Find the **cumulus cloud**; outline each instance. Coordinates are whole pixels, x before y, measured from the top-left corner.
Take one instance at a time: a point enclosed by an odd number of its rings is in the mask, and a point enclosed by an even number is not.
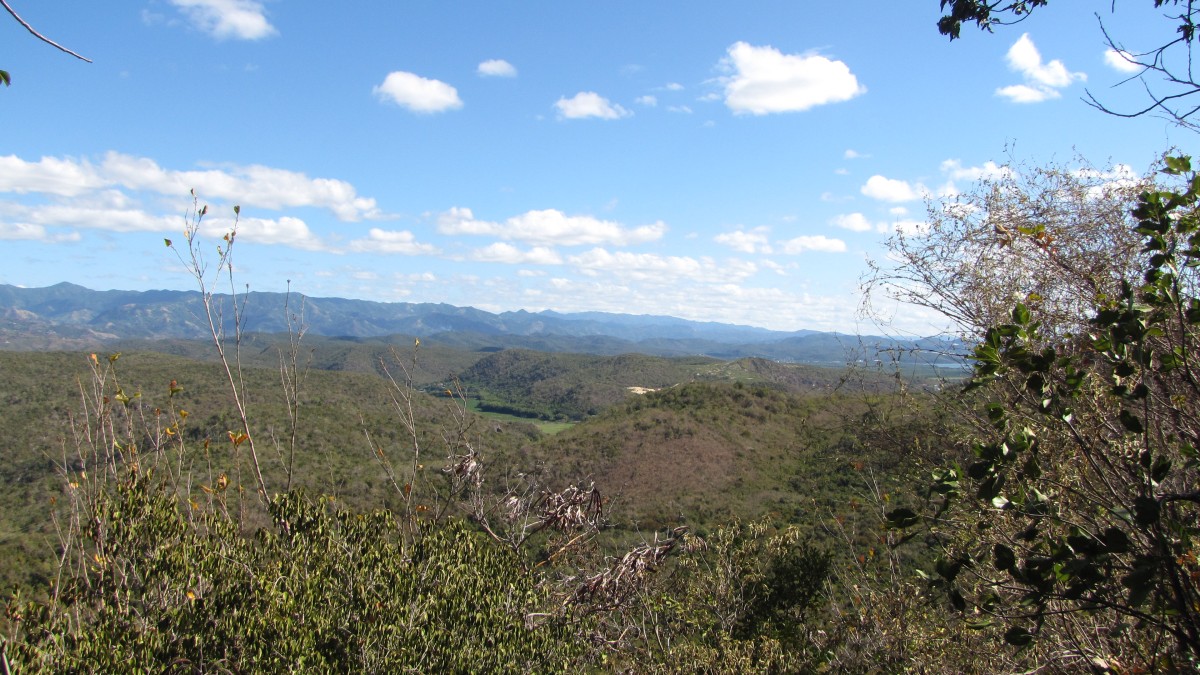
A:
[[[474,251],[470,256],[472,260],[484,262],[496,262],[510,264],[557,265],[563,263],[560,255],[548,247],[535,247],[527,251],[522,251],[513,245],[502,242],[497,242],[491,245]]]
[[[1079,72],[1070,72],[1060,60],[1053,60],[1044,64],[1041,55],[1027,33],[1021,36],[1011,47],[1006,56],[1009,67],[1023,76],[1025,83],[996,89],[996,94],[1017,103],[1034,103],[1061,97],[1058,90],[1068,86],[1077,80],[1086,81],[1086,74]]]
[[[181,222],[178,216],[153,215],[136,208],[108,208],[84,201],[29,205],[8,203],[3,204],[6,215],[37,227],[66,227],[103,230],[115,232],[162,232],[178,230]]]
[[[769,243],[769,228],[761,226],[748,231],[742,230],[720,234],[713,238],[718,243],[725,245],[737,251],[750,254],[757,253],[770,254],[771,250]]]
[[[611,120],[631,116],[631,112],[619,105],[612,103],[607,99],[594,92],[581,92],[569,99],[562,97],[554,104],[560,117],[566,119],[574,119],[595,118]]]
[[[845,252],[847,248],[844,241],[834,238],[830,238],[823,235],[802,235],[786,241],[780,242],[780,249],[787,254],[799,254],[809,251],[833,253]]]
[[[455,87],[438,80],[425,78],[410,72],[395,71],[388,74],[382,83],[373,88],[373,92],[380,100],[389,101],[417,113],[433,113],[462,108],[463,104]]]
[[[19,194],[36,193],[45,193],[60,196],[74,196],[102,187],[108,183],[88,161],[65,158],[44,157],[36,162],[28,162],[14,155],[0,156],[0,192],[10,192]]]
[[[649,107],[656,107],[658,102],[656,97],[652,95],[645,95],[637,98],[635,100],[636,103]]]
[[[535,210],[509,218],[502,223],[476,220],[470,209],[455,207],[440,215],[437,220],[437,228],[440,233],[450,235],[482,235],[524,242],[537,245],[562,246],[593,245],[599,244],[624,245],[643,243],[661,239],[668,228],[662,221],[635,228],[627,228],[616,222],[598,219],[590,216],[569,216],[555,209]]]
[[[972,181],[1001,179],[1013,175],[1011,167],[997,165],[995,162],[989,161],[980,166],[974,167],[963,167],[960,159],[947,159],[942,162],[941,169],[951,180],[967,180]]]
[[[864,214],[856,212],[836,216],[832,221],[835,226],[855,232],[864,232],[872,230],[873,226]]]
[[[262,3],[254,0],[169,0],[172,5],[176,7],[199,29],[219,39],[257,40],[277,34],[277,30],[267,20]]]
[[[927,190],[921,185],[913,186],[906,181],[887,178],[881,175],[872,175],[861,189],[861,194],[874,199],[890,202],[902,202],[920,199]]]
[[[502,59],[490,59],[480,63],[477,68],[477,72],[480,76],[489,77],[498,77],[511,78],[517,76],[517,69],[510,63]]]
[[[268,219],[252,217],[240,218],[237,224],[237,241],[246,241],[259,244],[274,245],[282,245],[305,250],[323,250],[327,247],[310,229],[304,221],[298,218],[285,216],[277,219]],[[234,220],[225,218],[213,218],[202,221],[201,234],[206,237],[217,239],[234,228]]]
[[[357,252],[386,253],[408,255],[421,255],[439,253],[434,245],[419,243],[412,232],[405,230],[385,230],[378,228],[371,228],[366,238],[354,240],[349,245],[349,250]]]
[[[1104,60],[1105,64],[1121,73],[1130,74],[1141,72],[1144,68],[1137,63],[1137,57],[1127,52],[1115,50],[1110,48],[1104,52]]]
[[[171,170],[163,168],[152,159],[109,152],[97,166],[88,160],[44,158],[37,162],[28,162],[14,156],[0,157],[0,192],[31,193],[36,192],[72,197],[103,188],[119,187],[177,197],[184,196],[193,188],[202,199],[226,200],[246,206],[273,209],[304,206],[328,209],[341,220],[351,221],[382,216],[374,199],[358,196],[353,186],[342,180],[309,177],[302,173],[258,165],[239,166],[234,165],[202,170]]]
[[[722,79],[725,89],[725,104],[736,114],[763,115],[773,113],[803,111],[816,106],[850,100],[866,91],[845,63],[816,54],[784,54],[770,46],[755,47],[742,41],[728,47],[727,56],[722,62],[723,67],[734,73]]]
[[[663,88],[669,91],[682,91],[685,87],[681,84],[676,82],[669,82]]]

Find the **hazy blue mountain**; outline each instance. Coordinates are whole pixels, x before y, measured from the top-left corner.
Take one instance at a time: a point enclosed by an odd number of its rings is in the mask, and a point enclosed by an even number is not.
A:
[[[309,334],[333,337],[368,338],[400,335],[434,339],[447,346],[486,351],[508,348],[599,354],[642,353],[665,356],[705,355],[723,359],[759,357],[780,361],[831,363],[877,359],[879,350],[963,351],[945,340],[898,341],[887,338],[801,330],[789,332],[711,322],[696,322],[673,317],[592,312],[574,313],[514,311],[496,314],[474,308],[435,303],[386,303],[338,298],[305,298],[277,293],[252,292],[237,299],[244,304],[242,331],[258,333],[286,333],[288,313],[300,316]],[[209,334],[201,296],[197,291],[95,291],[66,282],[45,288],[23,288],[0,284],[0,349],[82,348],[88,344],[128,340],[203,339]],[[228,332],[234,328],[233,305],[228,296],[216,296]]]

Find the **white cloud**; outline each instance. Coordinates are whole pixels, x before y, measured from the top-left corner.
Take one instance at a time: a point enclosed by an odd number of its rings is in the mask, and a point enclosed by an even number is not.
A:
[[[865,155],[853,149],[848,149],[844,151],[843,158],[849,160],[857,159],[867,157],[870,155]]]
[[[855,232],[864,232],[869,231],[874,228],[865,215],[861,213],[856,212],[836,216],[832,221],[835,226]]]
[[[683,105],[676,106],[668,106],[667,110],[674,113],[689,114],[693,112],[689,106]]]
[[[656,97],[652,95],[645,95],[637,98],[635,100],[636,103],[649,107],[656,107],[658,102]]]
[[[74,227],[84,229],[96,229],[115,232],[168,232],[180,229],[181,221],[178,216],[155,216],[135,208],[104,208],[85,201],[78,202],[26,205],[3,203],[5,212],[37,227]]]
[[[551,249],[546,247],[535,247],[527,251],[522,251],[510,244],[502,242],[497,242],[493,244],[473,252],[470,257],[474,260],[484,262],[495,262],[513,264],[557,265],[562,263],[561,256]]]
[[[1086,73],[1071,73],[1060,60],[1055,60],[1045,63],[1033,42],[1026,32],[1013,44],[1006,56],[1009,67],[1023,76],[1025,84],[1002,87],[996,90],[996,94],[1017,103],[1034,103],[1060,97],[1059,89],[1065,88],[1077,80],[1086,80]]]
[[[664,89],[671,91],[681,91],[685,88],[681,83],[671,82],[664,86]]]
[[[269,245],[282,245],[311,251],[327,249],[325,244],[313,233],[305,222],[298,218],[285,216],[277,219],[268,219],[252,217],[241,217],[237,223],[237,240]],[[235,227],[233,218],[207,218],[202,222],[201,235],[213,239],[218,239]]]
[[[580,119],[592,117],[611,120],[631,116],[631,112],[619,105],[613,104],[605,98],[594,92],[581,92],[569,99],[561,98],[554,104],[561,118],[570,119]]]
[[[915,187],[905,181],[896,179],[889,179],[881,175],[874,175],[868,179],[861,189],[863,195],[882,201],[893,202],[902,202],[920,199],[927,190],[919,184]]]
[[[1129,74],[1137,73],[1143,71],[1143,66],[1139,65],[1135,56],[1127,52],[1110,49],[1104,51],[1104,62],[1110,67],[1122,73]]]
[[[648,274],[665,274],[670,276],[698,277],[702,271],[701,263],[697,259],[677,256],[664,257],[653,254],[622,251],[610,252],[602,248],[596,248],[569,258],[570,263],[582,269],[632,275],[636,278],[644,277]]]
[[[407,255],[416,255],[433,254],[439,252],[433,245],[418,243],[412,232],[405,230],[395,231],[385,230],[378,228],[371,228],[366,238],[354,240],[349,245],[349,250],[357,252],[380,253],[391,253]]]
[[[1058,92],[1050,89],[1025,85],[1011,85],[1005,87],[997,88],[996,94],[1013,102],[1022,104],[1027,103],[1037,103],[1060,97]]]
[[[253,0],[169,0],[171,4],[180,9],[192,22],[199,29],[219,39],[229,38],[247,40],[255,40],[275,35],[277,31],[266,18],[263,3]]]
[[[737,251],[750,254],[757,253],[770,254],[771,250],[769,243],[769,227],[761,226],[748,231],[742,230],[720,234],[714,237],[714,241],[727,246]]]
[[[461,108],[463,104],[454,87],[438,80],[425,78],[409,72],[395,71],[388,74],[382,84],[373,88],[373,93],[382,100],[389,100],[400,106],[419,113],[432,113]]]
[[[14,240],[37,241],[51,243],[70,241],[79,241],[82,237],[77,233],[51,234],[44,226],[26,223],[12,223],[0,221],[0,241],[7,240]]]
[[[341,180],[309,177],[301,173],[259,165],[233,166],[196,171],[178,171],[164,169],[151,159],[109,152],[98,168],[84,162],[76,169],[59,164],[62,175],[89,174],[96,178],[90,184],[102,186],[120,186],[134,190],[147,190],[174,197],[186,195],[193,188],[202,199],[227,200],[248,207],[275,209],[307,206],[327,209],[344,221],[382,217],[375,200],[358,196],[353,186]],[[44,177],[45,159],[37,166],[26,165],[33,177]]]
[[[799,254],[809,251],[836,253],[845,252],[847,248],[844,241],[819,235],[803,235],[792,239],[780,242],[782,252],[789,254]]]
[[[501,59],[492,59],[481,62],[477,68],[477,72],[480,76],[489,77],[500,77],[511,78],[517,76],[517,69],[510,63]]]
[[[94,167],[86,161],[48,157],[43,157],[37,162],[27,162],[14,155],[0,156],[0,192],[11,192],[19,194],[34,193],[47,193],[60,196],[75,196],[104,186],[107,182],[98,175]]]
[[[1013,175],[1012,168],[1005,166],[1000,166],[991,161],[985,162],[982,166],[974,167],[963,167],[961,161],[957,159],[947,159],[942,162],[941,169],[952,180],[967,180],[972,181],[1001,179]]]
[[[736,283],[744,280],[757,272],[757,266],[752,263],[734,259],[727,260],[719,264],[711,258],[697,258],[678,256],[661,256],[654,254],[622,251],[612,252],[602,248],[596,248],[568,258],[568,262],[585,274],[593,277],[603,274],[609,274],[624,282],[638,281],[670,286],[676,284],[682,279],[712,283]]]
[[[816,106],[848,100],[866,92],[845,63],[816,54],[799,55],[785,54],[770,46],[757,47],[739,41],[728,48],[728,55],[722,62],[723,66],[733,71],[733,75],[721,79],[725,86],[725,104],[736,114],[750,113],[755,115],[806,110]]]
[[[502,223],[476,220],[470,209],[454,207],[437,218],[437,228],[440,233],[450,235],[484,235],[542,245],[570,246],[603,244],[620,245],[638,244],[661,239],[668,228],[661,221],[648,225],[630,229],[612,221],[601,220],[590,216],[569,216],[555,209],[535,210],[509,218]]]

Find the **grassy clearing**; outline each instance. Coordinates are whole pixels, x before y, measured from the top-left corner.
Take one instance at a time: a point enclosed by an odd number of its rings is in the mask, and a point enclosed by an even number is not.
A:
[[[550,436],[555,435],[572,427],[578,423],[569,421],[547,421],[501,413],[479,411],[479,401],[475,399],[467,399],[467,405],[468,409],[486,418],[502,422],[530,424],[539,430],[542,434]]]

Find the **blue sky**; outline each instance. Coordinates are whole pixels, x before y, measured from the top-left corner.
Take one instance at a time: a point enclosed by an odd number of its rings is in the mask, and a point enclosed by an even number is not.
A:
[[[1078,154],[1098,165],[1143,173],[1165,149],[1192,145],[1196,136],[1157,118],[1124,120],[1102,114],[1080,101],[1086,89],[1119,110],[1143,105],[1141,85],[1113,65],[1093,11],[1060,2],[990,36],[968,28],[954,44],[938,34],[936,0],[897,2],[391,2],[315,3],[290,0],[121,0],[106,3],[13,0],[13,8],[43,34],[93,60],[86,64],[32,38],[18,23],[0,15],[0,66],[13,77],[0,99],[0,283],[34,287],[68,281],[99,289],[192,289],[191,281],[162,240],[181,233],[192,188],[212,212],[204,232],[215,242],[242,206],[235,263],[238,282],[266,292],[291,288],[306,295],[467,305],[489,310],[606,311],[666,315],[774,328],[881,332],[859,316],[859,283],[868,259],[884,260],[890,231],[920,232],[927,198],[968,190],[977,179],[1011,162],[1069,161]],[[1158,45],[1174,28],[1144,3],[1096,4],[1110,31],[1132,50]],[[904,309],[887,330],[928,334],[938,322],[920,310]]]

